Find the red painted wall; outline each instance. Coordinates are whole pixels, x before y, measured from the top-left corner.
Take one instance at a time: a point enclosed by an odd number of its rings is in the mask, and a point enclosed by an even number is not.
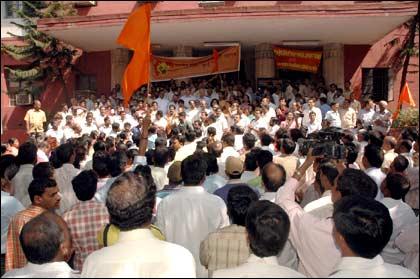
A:
[[[372,45],[367,52],[367,46],[345,46],[345,78],[350,79],[356,91],[361,89],[362,75],[362,68],[389,67],[394,74],[393,83],[393,101],[389,101],[389,109],[394,111],[397,106],[400,89],[400,85],[402,73],[402,62],[398,63],[399,54],[398,49],[400,49],[404,41],[407,37],[408,30],[404,26],[400,26]],[[412,57],[410,60],[410,65],[408,69],[407,81],[411,92],[417,107],[419,107],[419,61],[418,57]],[[395,38],[399,38],[399,43],[393,46],[387,44]],[[416,35],[416,41],[418,45],[419,39]],[[356,69],[354,67],[360,62]],[[365,51],[367,53],[363,55]]]
[[[23,64],[15,61],[6,55],[2,55],[1,60],[1,117],[3,128],[3,133],[1,136],[2,143],[11,137],[17,137],[22,141],[26,138],[25,131],[25,124],[23,119],[27,110],[33,106],[20,106],[10,107],[7,92],[7,88],[4,73],[4,66],[16,65]],[[110,86],[111,74],[111,59],[109,50],[104,52],[100,52],[84,53],[80,58],[76,66],[82,73],[96,75],[97,83],[97,95],[108,94],[111,90]],[[41,94],[40,99],[42,104],[42,108],[46,113],[49,120],[55,112],[59,110],[62,103],[66,102],[66,97],[65,92],[60,82],[56,82],[48,85],[45,91]],[[73,96],[75,88],[75,75],[72,73],[66,77],[66,84],[70,97]]]

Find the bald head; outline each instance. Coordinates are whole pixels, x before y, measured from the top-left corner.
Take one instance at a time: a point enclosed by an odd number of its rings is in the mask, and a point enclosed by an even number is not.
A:
[[[71,252],[67,258],[65,254],[69,254],[65,250],[66,242],[71,244],[70,237],[70,233],[64,220],[59,216],[50,212],[46,212],[34,218],[24,225],[20,234],[20,242],[24,253],[29,262],[36,264],[42,264],[57,261],[66,261],[71,257]]]
[[[387,102],[382,100],[382,102],[381,100],[378,104],[381,112],[382,112],[386,109],[387,109],[388,104]]]
[[[386,151],[387,151],[391,150],[395,148],[397,144],[395,137],[391,136],[386,136],[384,139],[382,148]]]
[[[223,151],[223,144],[219,141],[218,141],[211,143],[208,147],[208,153],[213,154],[217,157],[220,157]]]
[[[283,186],[286,180],[286,173],[284,167],[281,165],[273,163],[270,163],[266,164],[262,171],[262,181],[265,188],[267,192],[275,192],[282,186]]]

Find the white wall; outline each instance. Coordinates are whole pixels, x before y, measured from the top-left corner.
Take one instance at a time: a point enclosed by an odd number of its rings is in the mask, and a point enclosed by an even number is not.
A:
[[[5,18],[6,11],[5,4],[6,1],[1,1],[1,38],[7,38],[12,37],[6,32],[10,32],[17,35],[23,35],[23,31],[9,22],[14,21],[17,23],[21,23],[23,22],[19,19],[13,18]]]

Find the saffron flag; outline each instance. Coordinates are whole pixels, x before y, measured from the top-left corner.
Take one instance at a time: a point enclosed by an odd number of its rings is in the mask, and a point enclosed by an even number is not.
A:
[[[393,117],[395,120],[398,116],[402,105],[404,103],[408,104],[413,107],[416,105],[412,96],[409,88],[407,82],[406,82],[401,93],[399,97],[397,109]]]
[[[134,51],[134,54],[129,64],[125,70],[122,81],[122,86],[124,101],[124,105],[127,106],[130,99],[135,90],[144,84],[148,83],[150,80],[150,28],[151,8],[151,4],[144,4],[139,7],[130,15],[121,32],[117,40],[117,43]]]

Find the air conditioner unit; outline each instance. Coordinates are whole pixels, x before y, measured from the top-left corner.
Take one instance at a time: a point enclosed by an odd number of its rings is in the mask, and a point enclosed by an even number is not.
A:
[[[16,105],[29,105],[33,104],[33,98],[31,94],[17,94],[15,95],[16,101]]]
[[[223,6],[225,5],[225,1],[198,1],[199,6],[202,7],[208,7]]]
[[[88,7],[95,6],[97,5],[97,1],[69,1],[67,2],[71,2],[75,5],[73,6],[80,7]]]

